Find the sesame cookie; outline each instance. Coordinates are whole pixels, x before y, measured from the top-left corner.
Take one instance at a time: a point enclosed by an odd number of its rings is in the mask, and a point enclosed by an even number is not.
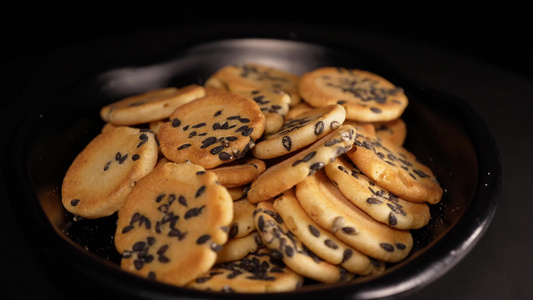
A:
[[[443,191],[431,169],[422,163],[410,152],[403,147],[395,144],[387,140],[382,140],[372,136],[359,132],[355,137],[354,147],[346,154],[357,167],[362,172],[380,186],[386,190],[408,201],[421,202],[427,202],[431,204],[437,204],[441,199]]]
[[[231,238],[224,244],[222,248],[217,254],[217,258],[216,263],[220,263],[239,260],[243,258],[250,253],[257,251],[260,248],[264,246],[262,242],[260,234],[256,230],[244,236]]]
[[[66,210],[77,216],[90,219],[108,216],[116,212],[122,205],[126,197],[135,185],[138,180],[153,170],[157,162],[158,156],[158,148],[155,135],[150,131],[124,126],[106,128],[92,140],[88,144],[76,157],[65,174],[62,185],[62,203]]]
[[[408,104],[408,100],[402,89],[396,86],[384,78],[371,72],[363,70],[331,67],[322,67],[303,74],[300,81],[299,90],[303,99],[312,106],[317,107],[332,104],[342,104],[346,110],[346,118],[358,121],[366,122],[387,121],[394,120],[401,116]]]
[[[250,157],[246,157],[221,165],[210,170],[217,174],[220,184],[227,188],[242,186],[252,182],[254,180],[262,173],[266,170],[266,165],[264,161],[256,158]]]
[[[265,133],[275,132],[281,128],[285,119],[284,117],[287,113],[289,109],[289,105],[291,101],[290,95],[280,90],[260,89],[254,89],[252,90],[237,90],[232,92],[232,93],[251,98],[258,104],[265,117]]]
[[[241,90],[253,90],[257,89],[280,90],[290,95],[291,100],[290,105],[298,104],[301,100],[298,87],[300,77],[289,72],[276,68],[256,63],[245,63],[240,65],[228,65],[220,69],[207,79],[205,85],[215,87],[221,90],[226,90],[230,92]]]
[[[233,161],[244,156],[255,144],[255,140],[263,135],[265,123],[264,116],[259,107],[252,99],[242,96],[224,93],[225,94],[215,94],[196,99],[177,108],[171,115],[168,122],[162,124],[158,132],[162,152],[169,160],[180,163],[187,161],[200,165],[207,169],[211,169],[225,163]]]
[[[247,190],[249,189],[249,185],[241,185],[243,186],[239,186],[227,188],[229,194],[234,201],[239,200],[245,196],[246,196]]]
[[[234,210],[233,219],[231,225],[229,229],[229,238],[235,238],[242,237],[249,234],[255,230],[255,226],[253,218],[253,213],[257,205],[250,203],[245,197],[240,199],[233,202],[233,212]]]
[[[308,110],[310,110],[314,108],[314,107],[310,105],[306,102],[304,101],[302,101],[292,106],[290,106],[290,108],[286,115],[285,114],[285,119],[290,119],[295,117],[299,114]]]
[[[250,151],[255,157],[263,159],[268,159],[277,157],[294,152],[311,144],[339,127],[345,121],[345,111],[342,106],[335,104],[311,109],[291,119],[287,119],[278,131],[265,134],[256,142],[256,146]]]
[[[184,285],[210,269],[214,265],[217,258],[217,253],[228,240],[228,231],[233,215],[233,202],[226,189],[217,183],[216,175],[200,166],[190,163],[179,163],[167,162],[159,165],[149,174],[138,181],[118,213],[117,227],[115,235],[115,245],[118,252],[122,255],[121,268],[126,271],[163,282],[180,286]]]
[[[312,220],[302,208],[297,199],[293,188],[283,193],[284,194],[274,200],[273,206],[277,213],[281,216],[289,231],[293,233],[303,244],[319,257],[335,265],[340,265],[349,271],[361,275],[369,274],[376,270],[368,256],[363,254],[349,246],[340,240],[331,233],[325,230]]]
[[[258,203],[254,216],[256,227],[261,236],[264,245],[269,248],[273,257],[282,261],[292,270],[305,277],[310,278],[323,283],[333,283],[345,281],[350,279],[354,276],[340,266],[334,265],[320,258],[306,247],[301,242],[286,226],[285,222],[275,210],[271,200]]]
[[[262,248],[257,251],[249,254],[245,257],[237,261],[232,261],[215,265],[212,269],[206,272],[191,282],[187,284],[187,287],[200,290],[205,290],[226,293],[264,293],[287,292],[293,291],[299,289],[303,285],[304,277],[287,268],[282,262],[272,257],[268,248]]]
[[[118,125],[137,125],[167,118],[177,107],[194,99],[205,96],[205,92],[202,86],[192,84],[180,88],[170,87],[152,90],[141,94],[131,96],[105,106],[101,108],[100,115],[103,120]]]
[[[256,203],[270,199],[287,190],[325,166],[328,163],[338,156],[343,154],[352,147],[355,135],[355,128],[349,125],[340,127],[322,138],[307,148],[304,149],[292,156],[270,167],[264,172],[251,184],[247,194],[248,200],[253,203]]]
[[[409,230],[400,230],[379,222],[373,219],[344,197],[337,187],[327,178],[324,170],[319,170],[313,175],[308,177],[296,186],[296,197],[302,207],[312,219],[322,227],[332,233],[338,238],[364,254],[385,262],[397,262],[408,256],[413,244],[413,239]]]
[[[346,159],[338,157],[335,161],[325,166],[324,170],[329,179],[337,186],[342,194],[352,203],[376,220],[380,222],[399,229],[417,229],[423,227],[429,222],[430,217],[429,204],[421,202],[418,203],[405,200],[389,192],[378,185],[366,176],[350,161]]]
[[[371,124],[375,127],[376,136],[381,139],[385,139],[390,141],[395,144],[401,146],[403,145],[407,135],[407,130],[405,122],[400,118],[394,120],[386,122],[376,122]]]

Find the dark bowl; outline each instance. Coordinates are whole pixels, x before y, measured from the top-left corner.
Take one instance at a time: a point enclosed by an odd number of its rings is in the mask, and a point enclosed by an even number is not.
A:
[[[298,74],[323,66],[334,66],[365,69],[381,75],[405,90],[411,102],[403,116],[409,129],[405,146],[433,170],[445,191],[441,203],[431,206],[432,219],[426,227],[412,231],[415,241],[412,253],[403,261],[391,266],[380,276],[356,279],[352,282],[332,285],[310,284],[297,291],[275,295],[280,299],[336,297],[354,299],[370,299],[393,296],[406,296],[437,279],[461,260],[474,246],[485,231],[496,209],[496,198],[501,182],[500,158],[492,136],[476,113],[462,100],[422,85],[410,79],[408,72],[393,69],[383,60],[360,50],[356,41],[351,41],[346,33],[335,31],[335,35],[326,35],[308,28],[266,26],[227,26],[176,28],[121,37],[70,50],[48,63],[29,85],[27,95],[33,99],[31,108],[10,140],[4,162],[8,192],[20,225],[38,256],[54,276],[60,279],[66,291],[79,295],[106,294],[118,297],[159,299],[176,298],[199,299],[224,298],[228,295],[190,290],[158,283],[123,272],[118,266],[119,256],[113,245],[116,216],[93,220],[77,220],[64,210],[59,199],[62,179],[72,160],[100,130],[103,125],[98,112],[103,105],[132,94],[163,86],[181,86],[191,83],[201,83],[218,68],[228,64],[252,61],[267,64]],[[233,299],[247,299],[250,295],[236,294]],[[273,295],[254,295],[255,299]]]

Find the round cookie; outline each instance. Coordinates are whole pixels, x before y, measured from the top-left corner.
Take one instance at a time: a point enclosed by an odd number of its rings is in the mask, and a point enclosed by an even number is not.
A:
[[[355,128],[349,125],[340,127],[322,138],[307,148],[304,149],[292,156],[270,167],[253,181],[247,193],[247,197],[250,202],[256,203],[270,199],[289,189],[324,166],[335,158],[344,153],[352,147],[355,136]]]
[[[72,162],[63,179],[61,192],[62,198],[62,203],[66,210],[77,216],[90,219],[108,216],[116,212],[122,205],[137,181],[152,171],[158,160],[158,148],[155,136],[151,131],[123,126],[111,126],[104,130],[88,143]]]
[[[295,105],[301,101],[298,86],[300,77],[287,71],[256,63],[246,63],[239,65],[228,65],[220,69],[208,78],[205,85],[216,87],[221,90],[226,90],[230,92],[241,90],[252,90],[259,89],[280,90],[290,95],[291,100],[290,105]]]
[[[342,106],[335,104],[309,110],[291,119],[287,119],[278,131],[264,134],[262,138],[257,141],[255,147],[250,151],[255,157],[263,159],[269,159],[285,155],[294,152],[311,144],[339,127],[345,121],[345,111]]]
[[[271,256],[268,248],[261,248],[257,252],[249,253],[245,258],[235,261],[218,264],[195,280],[187,284],[187,287],[199,290],[203,290],[226,293],[264,293],[287,292],[293,291],[299,289],[303,285],[304,277],[287,268],[283,263]]]
[[[313,107],[306,102],[304,101],[302,101],[292,106],[290,106],[289,110],[285,116],[285,119],[290,119],[295,117],[301,113],[305,112],[305,111],[313,109],[315,107]]]
[[[115,235],[115,247],[122,256],[121,268],[134,274],[181,287],[208,270],[215,264],[218,252],[228,239],[228,231],[233,215],[233,202],[226,189],[217,183],[216,175],[200,166],[190,163],[178,163],[168,162],[159,165],[149,174],[142,178],[128,196],[124,204],[118,212],[117,228]]]
[[[407,135],[407,131],[405,122],[400,118],[394,120],[386,122],[376,122],[371,124],[375,127],[375,130],[377,137],[383,140],[384,139],[388,140],[397,145],[401,146],[403,145]]]
[[[288,111],[291,100],[290,95],[280,90],[258,89],[252,90],[237,90],[232,92],[232,93],[251,98],[258,104],[265,117],[265,133],[275,132],[282,127],[285,119],[284,116]]]
[[[408,100],[402,89],[396,86],[381,76],[365,70],[330,67],[322,67],[303,74],[300,80],[299,90],[303,99],[312,106],[317,107],[332,104],[342,104],[346,110],[346,118],[353,120],[365,122],[390,121],[396,119],[401,116],[408,104]]]
[[[168,122],[161,125],[158,134],[162,153],[170,160],[179,163],[187,161],[200,165],[207,169],[211,169],[225,163],[233,161],[244,156],[255,144],[255,140],[263,135],[265,123],[264,116],[259,107],[252,99],[242,96],[231,94],[213,94],[192,101],[178,107],[171,115]]]
[[[406,200],[416,202],[427,202],[431,204],[437,204],[441,199],[443,191],[431,169],[418,160],[414,155],[403,147],[395,144],[387,140],[383,140],[361,133],[356,135],[353,149],[349,150],[346,154],[359,170],[381,187],[390,192]]]
[[[192,84],[180,88],[170,87],[152,90],[141,94],[131,96],[105,106],[101,108],[100,115],[103,120],[118,125],[136,125],[159,120],[166,118],[179,106],[192,100],[204,96],[205,92],[202,86]]]
[[[231,197],[234,201],[239,200],[245,196],[246,196],[247,190],[249,189],[249,185],[242,185],[244,186],[239,186],[228,188],[227,189]]]
[[[294,189],[290,189],[274,200],[273,206],[277,213],[281,216],[289,231],[293,233],[303,244],[319,257],[335,265],[340,265],[350,272],[360,275],[366,275],[376,271],[376,269],[367,255],[363,254],[349,246],[337,238],[331,233],[323,229],[307,215],[307,213],[303,210],[296,197]]]
[[[255,230],[255,226],[253,218],[253,213],[257,205],[250,203],[245,197],[240,199],[233,202],[233,212],[234,210],[233,219],[231,225],[229,229],[229,238],[236,238],[245,236],[249,234]]]
[[[262,242],[260,234],[256,230],[244,236],[240,237],[231,238],[224,244],[222,248],[217,254],[217,258],[216,263],[222,263],[226,262],[235,261],[243,258],[250,253],[257,251],[260,248],[264,246]]]
[[[262,173],[266,170],[266,166],[265,162],[259,159],[251,157],[249,158],[246,157],[221,165],[210,170],[217,174],[220,184],[227,188],[242,186],[250,183],[258,177]]]
[[[325,166],[324,170],[327,176],[338,188],[343,195],[351,202],[370,216],[376,220],[387,225],[400,229],[417,229],[426,225],[431,217],[428,203],[407,201],[385,190],[371,180],[358,169],[351,161],[338,157],[336,160]]]
[[[308,177],[296,186],[296,197],[302,207],[313,220],[323,228],[334,234],[338,238],[364,254],[385,262],[398,262],[407,257],[413,245],[413,239],[409,230],[398,230],[373,219],[344,197],[338,189],[327,177],[323,169],[313,175]]]
[[[292,270],[305,277],[310,278],[323,283],[333,283],[346,281],[353,278],[353,274],[351,274],[341,267],[330,263],[320,258],[301,243],[292,232],[289,231],[280,215],[275,210],[271,200],[258,203],[254,216],[256,227],[261,236],[264,245],[269,248],[273,257],[282,261]]]

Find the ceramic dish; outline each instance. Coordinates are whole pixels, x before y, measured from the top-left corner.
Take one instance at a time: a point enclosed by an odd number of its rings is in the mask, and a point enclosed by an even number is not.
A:
[[[411,102],[403,116],[407,124],[408,134],[405,146],[434,171],[445,191],[441,202],[431,207],[432,219],[426,227],[412,231],[416,243],[409,257],[375,277],[357,279],[352,282],[332,285],[312,284],[294,292],[275,295],[280,299],[335,297],[339,299],[368,299],[409,294],[437,279],[461,260],[479,240],[490,222],[496,207],[495,197],[499,189],[501,172],[498,152],[490,133],[475,112],[462,100],[411,81],[406,72],[391,69],[383,62],[338,39],[313,38],[312,33],[294,38],[282,30],[277,36],[271,30],[253,35],[248,32],[237,34],[212,30],[198,31],[193,35],[182,29],[160,33],[126,37],[76,50],[75,55],[61,55],[43,70],[29,87],[31,96],[35,98],[34,105],[10,140],[4,164],[8,189],[21,226],[34,247],[39,258],[68,291],[88,294],[95,292],[120,296],[156,299],[222,299],[228,295],[190,290],[150,281],[121,271],[117,263],[120,258],[113,245],[116,216],[95,220],[76,221],[63,208],[60,201],[61,182],[66,170],[75,156],[99,131],[103,124],[99,117],[99,110],[103,105],[127,95],[162,86],[180,86],[191,83],[202,83],[208,75],[226,64],[253,61],[274,66],[298,74],[322,66],[335,66],[364,69],[380,74],[405,90]],[[250,295],[236,294],[232,299],[248,299]],[[267,298],[273,295],[254,295],[252,299]]]

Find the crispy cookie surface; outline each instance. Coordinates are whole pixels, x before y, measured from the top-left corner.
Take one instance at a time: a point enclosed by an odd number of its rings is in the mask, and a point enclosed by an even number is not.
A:
[[[203,87],[195,84],[191,84],[180,88],[172,87],[163,88],[152,90],[139,94],[127,97],[123,99],[105,106],[100,110],[100,115],[103,120],[118,125],[127,125],[131,126],[161,120],[168,117],[177,107],[194,99],[205,96],[205,92]]]
[[[381,76],[365,70],[330,67],[323,67],[308,72],[302,75],[300,81],[299,90],[303,99],[312,106],[317,107],[332,104],[342,104],[346,110],[346,118],[353,120],[365,122],[388,121],[396,119],[401,116],[408,104],[408,100],[402,89],[396,86]]]
[[[200,166],[190,163],[178,163],[168,162],[159,165],[149,174],[141,179],[128,196],[124,204],[119,211],[115,239],[115,245],[118,252],[122,254],[121,268],[132,273],[171,284],[182,286],[209,270],[216,262],[218,252],[228,239],[228,228],[233,216],[233,202],[226,189],[218,184],[216,175]]]
[[[311,218],[323,228],[329,231],[347,244],[367,255],[385,262],[397,262],[407,257],[413,245],[413,239],[409,230],[398,230],[373,219],[344,197],[338,189],[327,177],[324,170],[320,170],[313,175],[308,177],[296,186],[296,193],[297,199],[303,208]]]
[[[108,216],[116,212],[122,205],[126,197],[135,185],[137,181],[147,174],[152,171],[157,162],[158,154],[158,148],[155,136],[152,132],[124,126],[111,126],[104,130],[92,140],[88,144],[76,157],[67,171],[62,184],[62,203],[66,210],[78,216],[91,219]]]
[[[402,229],[417,229],[426,225],[431,217],[428,203],[407,201],[393,194],[379,186],[365,175],[348,159],[341,157],[327,165],[324,169],[328,177],[339,189],[346,198],[355,205],[376,220],[395,228]]]
[[[403,147],[386,140],[379,139],[374,136],[364,134],[360,132],[355,138],[354,147],[349,151],[346,154],[359,170],[379,185],[388,191],[408,201],[421,202],[426,202],[433,204],[440,202],[443,191],[437,179],[430,168],[418,160],[415,155]]]
[[[227,293],[264,293],[289,292],[298,289],[303,285],[304,277],[287,268],[282,262],[272,257],[269,250],[265,247],[255,252],[249,254],[240,260],[217,264],[210,270],[206,272],[193,281],[186,285],[189,287],[200,290],[206,290]]]
[[[168,122],[162,124],[158,132],[162,152],[169,160],[180,163],[188,161],[210,169],[243,157],[255,145],[255,141],[263,135],[265,123],[265,119],[257,104],[251,99],[247,97],[225,93],[223,94],[215,94],[196,99],[177,108],[171,115]]]
[[[322,259],[303,245],[301,241],[289,230],[281,217],[275,210],[271,201],[265,201],[257,204],[257,207],[254,216],[256,227],[262,238],[264,245],[269,248],[273,257],[282,261],[292,270],[305,277],[314,279],[320,282],[331,283],[342,282],[350,279],[354,276],[340,266],[332,264]]]
[[[345,109],[341,106],[335,104],[321,107],[314,108],[284,122],[282,127],[275,132],[264,134],[262,138],[257,141],[256,146],[250,151],[256,158],[267,159],[274,158],[294,152],[311,144],[341,126],[345,119]]]
[[[371,259],[340,240],[331,233],[321,227],[315,222],[312,219],[303,209],[296,198],[294,189],[290,189],[274,200],[273,206],[276,211],[282,218],[288,229],[308,248],[321,258],[335,265],[340,265],[347,270],[356,274],[363,275],[377,273],[380,269],[375,268]]]
[[[287,190],[322,168],[335,158],[352,148],[355,135],[355,130],[353,126],[347,125],[340,127],[317,141],[313,144],[290,157],[270,167],[264,172],[251,184],[247,194],[248,200],[253,203],[256,203],[270,199]]]

